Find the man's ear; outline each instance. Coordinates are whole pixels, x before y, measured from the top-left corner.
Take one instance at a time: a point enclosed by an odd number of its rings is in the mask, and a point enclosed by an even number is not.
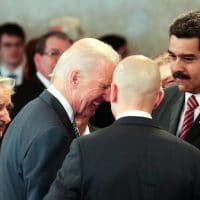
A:
[[[158,94],[155,102],[154,109],[156,109],[160,104],[164,98],[164,92],[162,87],[160,87],[160,90]]]
[[[42,57],[42,55],[38,53],[37,52],[34,56],[34,61],[37,71],[40,71],[40,64]]]
[[[79,77],[80,73],[79,70],[72,70],[69,75],[69,79],[71,88],[76,88],[78,86],[79,82],[79,79],[80,75]]]
[[[110,101],[113,103],[117,102],[118,98],[118,89],[116,84],[112,83],[111,84],[111,91],[110,96],[111,94],[110,99]]]

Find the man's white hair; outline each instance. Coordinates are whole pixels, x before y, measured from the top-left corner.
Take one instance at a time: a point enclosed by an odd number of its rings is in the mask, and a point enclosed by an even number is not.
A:
[[[87,74],[91,72],[92,70],[96,70],[98,66],[102,66],[102,62],[109,62],[115,64],[119,62],[120,58],[117,52],[110,46],[96,39],[92,38],[86,38],[78,41],[73,44],[69,49],[64,52],[58,61],[53,71],[53,78],[57,77],[61,78],[65,81],[70,70],[75,69],[80,70],[83,74]]]

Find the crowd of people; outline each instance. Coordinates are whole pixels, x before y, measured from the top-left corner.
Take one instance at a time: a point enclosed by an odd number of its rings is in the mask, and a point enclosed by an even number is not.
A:
[[[127,41],[123,36],[115,34],[104,35],[98,38],[78,38],[83,32],[77,21],[71,18],[65,18],[57,19],[52,22],[48,32],[39,37],[26,42],[26,36],[22,27],[15,23],[5,23],[0,26],[0,136],[1,140],[0,153],[0,200],[38,200],[43,199],[47,200],[82,199],[88,200],[133,199],[144,200],[148,199],[177,200],[200,200],[200,52],[200,11],[190,11],[181,15],[174,19],[169,28],[169,44],[168,51],[160,53],[156,58],[149,58],[143,55],[130,55]],[[76,26],[77,31],[68,32]],[[69,21],[76,25],[69,25]]]

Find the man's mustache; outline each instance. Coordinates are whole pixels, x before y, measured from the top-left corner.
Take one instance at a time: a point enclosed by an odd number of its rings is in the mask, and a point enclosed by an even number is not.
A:
[[[184,72],[176,71],[178,72],[174,72],[173,75],[174,78],[184,79],[187,80],[191,78],[189,75],[182,73]]]

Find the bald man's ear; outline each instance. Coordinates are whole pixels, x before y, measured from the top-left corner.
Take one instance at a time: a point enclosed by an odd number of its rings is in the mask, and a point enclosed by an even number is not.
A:
[[[69,79],[71,88],[76,88],[78,86],[79,82],[79,76],[80,72],[77,70],[72,70],[69,75]]]
[[[158,94],[155,102],[154,109],[155,109],[159,106],[162,101],[164,97],[164,92],[162,87],[160,87],[160,90]]]
[[[111,103],[113,103],[117,102],[118,96],[118,89],[116,84],[112,83],[111,84],[111,94],[110,92],[111,98],[110,99]]]

